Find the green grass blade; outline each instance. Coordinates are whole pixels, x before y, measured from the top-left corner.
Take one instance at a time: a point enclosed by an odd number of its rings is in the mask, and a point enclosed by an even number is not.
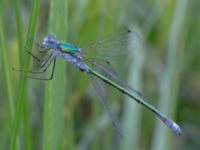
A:
[[[12,122],[14,115],[14,108],[13,93],[11,81],[11,69],[10,71],[8,63],[10,61],[6,58],[8,58],[6,55],[6,46],[4,30],[2,16],[2,14],[0,14],[0,50],[2,65],[3,70],[2,73],[4,77],[5,81],[6,89],[5,87],[6,91],[8,106],[8,111],[10,120],[10,124]]]
[[[21,4],[20,6],[21,1],[19,0],[13,0],[13,4],[15,9],[15,15],[17,31],[18,45],[18,51],[20,63],[20,66],[22,66],[22,61],[23,61],[22,59],[24,50],[23,52],[23,33],[22,31],[23,27],[21,15]],[[29,115],[28,108],[28,104],[26,100],[24,104],[23,114],[24,116],[23,115],[24,120],[23,118],[24,128],[23,127],[25,135],[25,136],[24,140],[25,138],[25,145],[26,149],[30,149],[31,147],[30,140],[31,142],[30,137],[31,137],[30,132]],[[25,97],[27,97],[26,95]]]
[[[124,109],[122,120],[124,132],[125,137],[121,144],[121,149],[137,149],[138,147],[140,138],[141,122],[142,115],[141,114],[141,106],[136,103],[131,103],[130,98],[126,97],[126,101],[124,101]],[[131,64],[130,73],[129,77],[128,82],[129,83],[135,87],[136,89],[140,89],[142,87],[141,83],[143,79],[141,78],[142,74],[143,62],[145,62],[143,54],[146,52],[142,50],[146,47],[141,46],[143,47],[137,47],[140,49],[135,50],[134,51],[133,58]],[[143,26],[138,30],[143,31],[141,34],[143,35],[141,41],[139,42],[143,42],[146,43],[150,33],[157,23],[164,9],[165,5],[164,6],[165,0],[160,0],[162,1],[156,1],[156,3],[152,10],[149,13],[148,17],[146,18],[145,18]],[[132,22],[133,25],[138,24],[137,20]],[[132,18],[126,18],[130,20]],[[129,28],[133,28],[134,30],[134,26]],[[130,44],[130,50],[131,48],[131,42]],[[134,50],[134,48],[134,44],[132,46]],[[162,6],[162,10],[161,8],[160,6]],[[137,26],[136,31],[138,28]],[[138,34],[140,33],[139,31]]]
[[[177,0],[176,5],[172,19],[172,22],[170,30],[168,48],[167,62],[167,66],[163,73],[161,81],[160,102],[160,109],[164,111],[169,116],[174,116],[175,114],[177,99],[177,94],[179,81],[180,69],[180,64],[182,57],[182,49],[179,45],[180,39],[181,41],[183,31],[184,23],[184,19],[187,6],[188,0]],[[172,141],[170,131],[167,131],[168,129],[164,127],[164,126],[157,122],[156,127],[156,131],[155,135],[153,139],[153,143],[151,149],[154,150],[166,149],[171,149]],[[174,4],[174,1],[171,1],[172,5]]]
[[[12,0],[15,10],[16,23],[17,29],[18,46],[20,61],[20,66],[22,66],[22,62],[23,50],[23,31],[22,33],[23,29],[22,31],[23,28],[21,15],[20,11],[21,13],[21,4],[20,2],[22,1],[18,0]]]
[[[125,98],[124,105],[124,110],[123,114],[122,119],[124,134],[124,138],[122,141],[121,149],[136,149],[138,148],[140,133],[141,125],[141,106],[136,103],[133,102],[132,99],[126,96]],[[143,66],[144,58],[140,48],[138,48],[138,49],[134,51],[134,56],[132,53],[133,59],[131,60],[133,60],[130,64],[130,74],[128,78],[128,83],[138,89],[141,89],[142,85],[141,83],[142,79],[141,77],[142,77]],[[129,47],[130,49],[135,46],[134,43],[135,42],[131,43],[131,38],[130,40]]]
[[[43,141],[43,149],[46,150],[57,149],[61,149],[62,147],[63,119],[64,105],[66,94],[67,89],[66,87],[67,83],[65,81],[65,65],[65,61],[57,59],[57,62],[54,77],[52,81],[46,83],[45,98],[44,122]],[[64,0],[56,1],[58,0],[51,0],[50,5],[49,31],[52,33],[56,34],[58,39],[63,41],[66,39],[67,35],[67,29],[68,5],[68,1]],[[68,139],[69,141],[72,139]]]
[[[15,148],[16,150],[16,145],[17,133],[19,129],[21,111],[24,110],[25,105],[26,97],[25,98],[27,80],[23,78],[20,79],[20,80],[18,96],[17,97],[17,105],[16,112],[13,124],[13,127],[11,141],[10,149],[14,150]],[[36,28],[37,19],[39,11],[40,5],[40,0],[34,0],[33,2],[33,6],[31,10],[31,13],[29,23],[28,31],[26,39],[25,49],[27,50],[31,50],[32,48],[32,41],[29,39],[32,39],[34,36]],[[24,55],[23,66],[23,70],[22,75],[24,75],[27,73],[25,72],[28,68],[30,60],[30,56],[28,55]],[[26,145],[29,145],[29,139],[25,138]],[[26,148],[30,149],[30,146],[26,146]],[[28,120],[26,117],[25,120]],[[28,142],[26,141],[27,139],[28,141]],[[27,134],[26,132],[25,134]]]

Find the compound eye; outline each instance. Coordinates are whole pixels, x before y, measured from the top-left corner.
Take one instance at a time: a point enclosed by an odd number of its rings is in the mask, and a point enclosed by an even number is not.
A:
[[[49,34],[44,38],[43,43],[45,45],[50,46],[54,44],[56,40],[56,36],[53,34]]]
[[[55,40],[52,36],[50,39],[49,37],[49,42],[52,43],[54,43]]]

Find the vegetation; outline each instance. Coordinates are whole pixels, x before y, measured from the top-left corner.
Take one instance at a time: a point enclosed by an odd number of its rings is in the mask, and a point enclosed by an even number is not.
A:
[[[28,150],[41,149],[47,150],[68,149],[121,149],[126,150],[133,149],[170,150],[168,149],[195,150],[200,148],[199,140],[200,132],[200,120],[198,116],[200,112],[199,94],[200,70],[199,65],[200,61],[199,40],[200,28],[199,9],[200,4],[198,0],[167,0],[136,1],[126,0],[84,0],[80,1],[68,0],[58,0],[45,1],[35,0],[29,1],[15,0],[9,1],[1,0],[0,11],[0,86],[0,149],[24,149]],[[139,90],[152,101],[150,102],[165,114],[175,120],[182,127],[183,133],[182,138],[176,135],[164,125],[150,112],[137,103],[108,86],[101,83],[106,88],[105,93],[113,110],[120,122],[124,137],[121,139],[113,128],[110,120],[93,89],[90,81],[86,75],[72,65],[61,59],[57,60],[55,73],[52,81],[44,81],[21,78],[26,75],[26,70],[39,68],[25,51],[35,52],[34,40],[41,41],[46,34],[55,33],[58,39],[83,47],[122,31],[130,28],[133,32],[133,36],[126,47],[130,54],[120,57],[115,57],[111,55],[98,57],[110,60],[121,78],[135,88]],[[21,73],[15,71],[11,68],[24,69]],[[50,70],[40,76],[49,76]],[[87,53],[95,58],[94,53]]]

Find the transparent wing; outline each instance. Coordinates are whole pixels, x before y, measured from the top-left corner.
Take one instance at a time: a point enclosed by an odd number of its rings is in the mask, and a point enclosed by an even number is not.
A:
[[[108,74],[109,76],[113,78],[117,77],[118,78],[117,72],[115,70],[109,61],[103,59],[95,58],[91,58],[85,57],[85,60],[89,61],[92,65],[94,67],[96,67],[106,75]]]
[[[135,32],[131,30],[126,30],[119,33],[115,34],[112,36],[104,40],[99,41],[87,47],[81,49],[81,50],[86,52],[88,51],[97,55],[104,56],[117,56],[127,54],[128,50],[127,45],[129,41],[135,43],[135,48],[137,48],[138,47],[140,43],[140,39],[139,35]],[[133,41],[130,41],[131,40]]]
[[[113,127],[117,132],[120,137],[123,137],[122,131],[118,120],[115,115],[112,111],[112,110],[106,98],[105,92],[102,86],[100,86],[102,85],[98,83],[97,80],[96,80],[91,76],[90,75],[90,79],[94,88],[94,89],[99,97],[99,99],[102,104],[104,108],[107,112],[112,122],[112,125]]]
[[[102,74],[116,83],[125,88],[129,90],[131,93],[136,94],[141,98],[144,98],[143,94],[141,93],[137,90],[130,86],[121,79],[115,70],[112,66],[110,62],[106,60],[100,59],[88,58],[84,58],[88,61],[94,66],[95,70],[97,70],[101,72],[101,74]]]

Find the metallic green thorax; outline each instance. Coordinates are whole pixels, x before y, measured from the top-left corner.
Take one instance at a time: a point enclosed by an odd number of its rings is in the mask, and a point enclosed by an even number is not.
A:
[[[74,52],[78,50],[78,47],[74,46],[74,45],[62,42],[60,42],[59,45],[62,50],[68,52]]]

